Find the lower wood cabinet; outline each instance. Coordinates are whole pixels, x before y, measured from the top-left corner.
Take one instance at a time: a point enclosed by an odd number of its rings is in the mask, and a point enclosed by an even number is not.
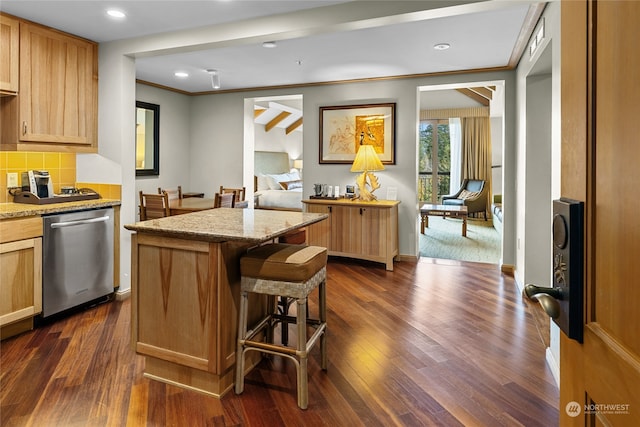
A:
[[[304,211],[309,212],[330,214],[328,219],[307,227],[306,238],[307,244],[327,247],[329,255],[362,259],[384,263],[389,271],[393,271],[393,259],[399,254],[398,243],[398,201],[379,200],[371,202],[353,201],[349,199],[329,200],[315,199],[303,200]]]
[[[0,333],[2,339],[33,328],[33,317],[42,311],[42,219],[38,216],[0,221]]]

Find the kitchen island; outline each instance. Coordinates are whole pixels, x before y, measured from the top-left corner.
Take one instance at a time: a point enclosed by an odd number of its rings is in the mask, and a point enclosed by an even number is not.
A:
[[[233,387],[240,284],[239,260],[242,254],[253,247],[275,239],[288,232],[326,219],[328,215],[309,213],[246,209],[220,208],[124,225],[126,229],[137,232],[132,236],[132,326],[132,344],[136,352],[146,357],[144,376],[219,397]],[[251,305],[257,309],[249,315],[251,320],[257,320],[266,308],[266,300],[254,300]],[[259,361],[257,352],[255,359],[246,361],[249,367]]]

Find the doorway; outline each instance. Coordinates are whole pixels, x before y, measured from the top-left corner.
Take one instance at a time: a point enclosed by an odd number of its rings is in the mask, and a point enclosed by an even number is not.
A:
[[[254,151],[286,152],[290,160],[290,168],[296,168],[302,178],[303,158],[303,95],[272,96],[253,98],[244,98],[244,122],[243,179],[244,185],[252,195],[256,190],[254,177],[260,172],[255,170],[254,157]],[[249,206],[253,207],[254,197],[248,197]]]
[[[455,193],[461,186],[461,127],[459,117],[464,117],[464,110],[484,108],[489,113],[491,130],[491,160],[492,172],[491,181],[492,192],[490,200],[494,200],[494,195],[501,196],[503,185],[503,171],[502,164],[504,149],[504,80],[483,82],[419,87],[418,92],[419,99],[417,155],[418,199],[420,206],[424,203],[439,204],[442,196]],[[491,219],[485,222],[482,214],[477,218],[469,219],[466,238],[460,232],[462,220],[435,218],[429,220],[429,228],[425,230],[425,234],[418,233],[419,256],[424,257],[500,264],[502,257],[503,228],[500,220],[495,226]]]

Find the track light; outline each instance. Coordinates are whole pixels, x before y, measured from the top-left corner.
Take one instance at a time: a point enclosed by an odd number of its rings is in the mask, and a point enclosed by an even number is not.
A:
[[[220,87],[220,77],[218,71],[215,69],[207,69],[206,71],[210,74],[212,87],[214,89],[219,89]]]

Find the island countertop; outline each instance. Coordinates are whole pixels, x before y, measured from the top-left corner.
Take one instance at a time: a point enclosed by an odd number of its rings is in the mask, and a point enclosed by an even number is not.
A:
[[[156,234],[178,238],[211,242],[237,241],[251,243],[260,243],[277,237],[285,233],[320,221],[328,218],[328,214],[322,214],[286,211],[251,209],[219,208],[140,222],[133,224],[124,225],[129,230],[144,233]]]

